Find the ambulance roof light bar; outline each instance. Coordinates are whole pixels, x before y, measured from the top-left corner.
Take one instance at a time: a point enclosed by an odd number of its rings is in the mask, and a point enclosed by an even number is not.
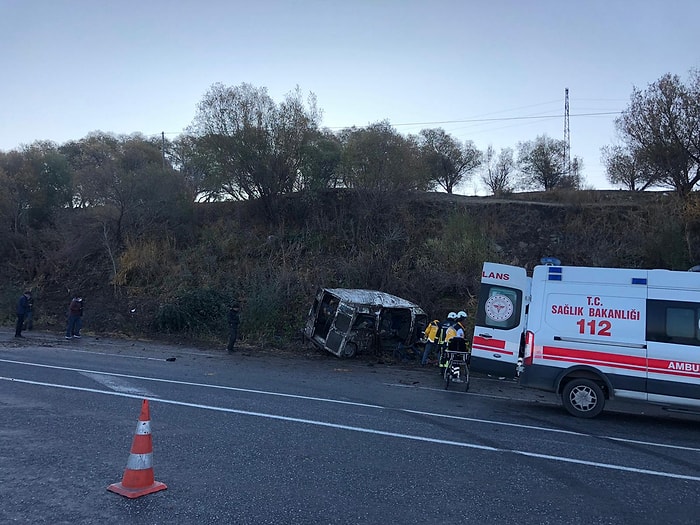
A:
[[[542,257],[540,261],[541,264],[547,266],[561,266],[561,262],[558,258],[552,257]]]

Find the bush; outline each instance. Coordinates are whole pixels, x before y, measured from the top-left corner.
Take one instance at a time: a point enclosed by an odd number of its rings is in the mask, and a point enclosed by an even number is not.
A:
[[[170,302],[161,304],[156,313],[154,324],[155,329],[168,334],[181,333],[197,337],[216,336],[227,332],[227,317],[232,298],[228,295],[215,290],[203,288],[184,291]]]

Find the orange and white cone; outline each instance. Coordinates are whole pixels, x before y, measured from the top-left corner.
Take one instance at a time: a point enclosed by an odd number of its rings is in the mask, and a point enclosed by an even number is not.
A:
[[[131,448],[131,452],[121,482],[110,485],[107,489],[128,498],[135,498],[168,488],[165,484],[154,480],[154,473],[152,465],[152,441],[148,400],[144,399]]]

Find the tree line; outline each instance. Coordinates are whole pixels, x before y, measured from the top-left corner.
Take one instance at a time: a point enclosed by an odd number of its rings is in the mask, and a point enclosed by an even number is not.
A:
[[[101,209],[117,242],[129,231],[142,231],[187,213],[193,202],[256,199],[272,214],[276,197],[293,192],[331,188],[350,188],[377,191],[452,191],[475,176],[497,197],[518,190],[580,189],[583,181],[583,159],[568,159],[566,142],[542,135],[511,148],[478,150],[472,141],[460,141],[441,128],[423,129],[416,135],[402,135],[386,121],[334,132],[321,126],[322,114],[312,93],[305,96],[298,87],[277,104],[263,88],[246,84],[227,86],[218,83],[211,86],[198,105],[192,124],[174,140],[140,135],[118,136],[98,131],[61,145],[41,140],[8,152],[0,151],[0,180],[6,190],[0,197],[0,214],[14,232],[50,221],[56,209],[69,208]],[[689,195],[700,179],[700,73],[692,71],[686,84],[676,75],[667,74],[643,90],[634,88],[629,105],[615,121],[621,142],[602,148],[602,155],[610,182],[634,192],[654,187],[674,189],[679,195]]]

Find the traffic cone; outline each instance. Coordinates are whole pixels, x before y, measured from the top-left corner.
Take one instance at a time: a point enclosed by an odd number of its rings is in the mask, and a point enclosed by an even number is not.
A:
[[[150,420],[148,400],[144,399],[131,448],[131,452],[121,482],[110,485],[107,489],[128,498],[135,498],[162,490],[167,489],[165,484],[154,480],[154,474],[152,464],[152,440],[150,426]]]

